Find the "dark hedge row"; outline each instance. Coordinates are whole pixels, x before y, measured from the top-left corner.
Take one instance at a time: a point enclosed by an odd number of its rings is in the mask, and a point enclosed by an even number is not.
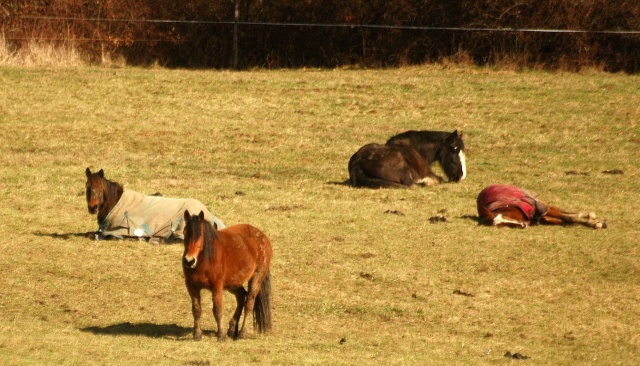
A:
[[[347,65],[382,67],[453,60],[481,64],[510,64],[515,66],[575,70],[585,67],[603,67],[606,71],[640,72],[640,34],[610,33],[602,31],[640,31],[640,0],[626,0],[386,0],[237,0],[241,23],[238,27],[238,67],[333,67]],[[19,46],[31,40],[46,42],[71,42],[97,60],[105,53],[123,55],[130,64],[145,64],[157,61],[170,67],[229,68],[234,66],[234,19],[235,5],[233,1],[189,0],[181,2],[162,0],[66,0],[7,0],[0,5],[0,26],[6,40]],[[507,29],[562,29],[591,31],[587,33],[565,33],[436,29],[411,29],[407,27]],[[309,23],[317,26],[260,24],[252,23]],[[404,28],[367,27],[362,25],[402,26]],[[149,22],[144,20],[175,20],[166,22]]]

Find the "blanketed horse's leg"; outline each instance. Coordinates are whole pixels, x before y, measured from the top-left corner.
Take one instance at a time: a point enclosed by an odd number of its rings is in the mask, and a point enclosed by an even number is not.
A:
[[[193,338],[198,341],[202,339],[202,332],[200,326],[200,320],[202,311],[201,310],[201,305],[200,290],[197,290],[189,288],[189,292],[192,300],[192,312],[194,321],[194,325]]]
[[[606,223],[596,220],[596,215],[592,212],[587,213],[577,212],[568,212],[554,206],[547,205],[549,209],[541,218],[542,223],[559,225],[564,224],[578,224],[597,229],[606,228]]]
[[[502,214],[499,214],[494,217],[493,221],[493,225],[496,226],[509,226],[514,227],[525,228],[529,225],[526,221],[522,221],[511,218]]]
[[[229,326],[227,334],[229,337],[236,338],[238,337],[238,328],[247,293],[243,286],[238,288],[231,291],[236,297],[237,306],[233,316],[229,323]]]
[[[217,337],[218,341],[224,341],[226,338],[226,333],[223,332],[221,327],[223,310],[223,287],[221,283],[219,284],[215,284],[212,290],[213,308],[213,313],[217,326]]]
[[[484,207],[479,208],[480,220],[483,225],[491,225],[500,227],[507,226],[521,228],[526,228],[529,224],[521,210],[517,207],[507,206],[490,211]]]

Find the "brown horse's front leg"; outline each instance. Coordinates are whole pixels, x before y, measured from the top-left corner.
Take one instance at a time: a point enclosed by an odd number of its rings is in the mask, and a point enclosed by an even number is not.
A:
[[[218,341],[224,341],[226,338],[226,333],[222,332],[221,322],[222,324],[223,302],[223,290],[221,285],[214,287],[212,296],[213,300],[213,313],[217,326],[217,337]]]
[[[197,341],[201,340],[202,336],[202,331],[200,327],[200,320],[202,311],[201,306],[200,290],[189,290],[191,296],[192,302],[192,312],[194,320],[194,325],[193,338]]]

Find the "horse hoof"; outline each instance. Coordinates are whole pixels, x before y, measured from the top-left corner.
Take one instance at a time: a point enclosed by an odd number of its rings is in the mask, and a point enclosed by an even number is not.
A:
[[[597,229],[606,229],[607,227],[607,226],[606,222],[599,222],[595,224],[594,228]]]

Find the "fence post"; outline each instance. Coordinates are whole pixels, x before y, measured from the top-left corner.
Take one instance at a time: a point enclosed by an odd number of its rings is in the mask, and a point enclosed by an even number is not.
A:
[[[236,71],[238,68],[238,25],[240,13],[240,0],[234,0],[235,5],[234,18],[234,23],[233,46],[233,50],[234,54],[233,59],[233,66]]]

